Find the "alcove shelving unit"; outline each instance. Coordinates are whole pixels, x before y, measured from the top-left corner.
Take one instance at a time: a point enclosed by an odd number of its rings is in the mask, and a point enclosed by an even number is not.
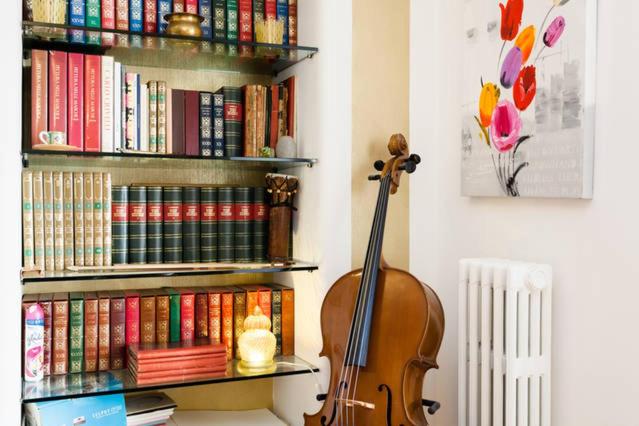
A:
[[[196,183],[255,186],[264,184],[264,175],[269,172],[283,172],[294,174],[301,168],[311,167],[317,163],[316,158],[250,158],[246,157],[218,158],[119,152],[109,153],[68,152],[32,150],[30,140],[30,53],[32,49],[53,50],[112,56],[145,79],[166,80],[169,86],[184,89],[213,91],[225,84],[238,86],[249,83],[262,84],[277,82],[281,72],[317,55],[318,49],[312,47],[262,44],[131,32],[22,21],[23,60],[23,137],[20,159],[24,170],[95,171],[112,173],[113,185],[155,183],[179,184]],[[199,268],[175,269],[170,265],[149,271],[129,270],[99,270],[88,272],[57,271],[45,272],[21,271],[23,294],[89,289],[94,292],[98,281],[101,289],[128,289],[144,283],[144,288],[160,288],[166,286],[197,287],[210,278],[206,285],[226,284],[230,278],[235,286],[240,273],[252,284],[272,281],[272,274],[301,271],[312,272],[318,269],[317,263],[293,260],[285,263],[238,264],[223,268]],[[295,356],[276,356],[276,369],[260,373],[241,372],[236,360],[228,362],[226,376],[214,379],[171,382],[158,385],[138,386],[126,370],[46,376],[41,383],[22,382],[22,403],[213,384],[313,373],[320,369]]]

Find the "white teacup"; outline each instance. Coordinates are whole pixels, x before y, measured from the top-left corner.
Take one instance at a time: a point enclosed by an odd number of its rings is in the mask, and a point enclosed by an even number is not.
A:
[[[66,145],[66,136],[65,132],[57,131],[41,131],[38,136],[40,141],[44,144],[49,145]]]

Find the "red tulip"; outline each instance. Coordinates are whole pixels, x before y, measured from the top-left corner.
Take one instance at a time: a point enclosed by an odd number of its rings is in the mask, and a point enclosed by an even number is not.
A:
[[[536,94],[536,69],[533,65],[522,68],[513,87],[513,99],[516,107],[521,111],[526,110],[533,100]]]
[[[505,41],[511,41],[516,37],[519,32],[519,28],[521,24],[524,4],[523,0],[507,0],[505,7],[502,3],[499,4],[501,11],[501,38]]]

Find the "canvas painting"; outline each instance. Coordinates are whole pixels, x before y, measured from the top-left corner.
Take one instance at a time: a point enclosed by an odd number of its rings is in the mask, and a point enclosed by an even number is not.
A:
[[[464,18],[461,149],[462,153],[462,196],[478,196],[576,198],[591,198],[593,186],[596,32],[596,0],[464,0]]]

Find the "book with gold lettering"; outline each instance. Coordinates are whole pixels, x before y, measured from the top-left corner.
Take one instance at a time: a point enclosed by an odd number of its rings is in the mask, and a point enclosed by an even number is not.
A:
[[[98,327],[99,305],[96,293],[91,292],[83,294],[84,302],[84,371],[91,372],[97,371],[98,367],[98,348],[99,336]]]
[[[110,369],[110,297],[108,292],[99,292],[98,295],[98,367],[99,371],[105,371]]]
[[[73,188],[74,193],[73,198],[74,207],[73,211],[74,219],[74,247],[75,245],[74,262],[76,266],[84,266],[84,217],[83,213],[84,209],[84,183],[83,174],[76,172],[73,176],[74,183]]]
[[[53,196],[53,172],[43,172],[43,197],[44,201],[43,205],[44,217],[44,230],[45,264],[45,269],[48,271],[55,271],[54,258],[54,227]]]
[[[74,264],[74,227],[73,194],[73,174],[70,172],[63,172],[63,207],[64,237],[64,267],[73,266]]]
[[[56,271],[60,271],[64,269],[64,222],[63,199],[63,179],[62,172],[53,172],[53,199],[54,221],[54,267]]]
[[[102,202],[103,218],[103,264],[106,266],[112,266],[112,179],[110,173],[104,173],[102,182],[103,186],[102,193],[103,204]]]
[[[146,187],[142,186],[131,186],[129,190],[128,215],[128,262],[132,264],[146,264],[147,220],[147,200]]]
[[[166,293],[158,293],[156,296],[156,341],[159,343],[168,343],[169,341],[169,295]]]
[[[84,189],[84,207],[83,211],[84,225],[84,258],[86,266],[94,266],[94,230],[93,219],[94,221],[93,206],[94,201],[93,194],[93,173],[83,173]]]
[[[234,353],[236,358],[240,359],[239,346],[239,339],[244,331],[244,320],[246,317],[247,295],[244,289],[240,287],[233,287],[233,311],[234,327],[233,331],[234,335]]]
[[[104,257],[103,246],[104,242],[103,231],[103,173],[95,172],[97,173],[93,173],[93,250],[93,261],[95,266],[103,266]]]
[[[45,376],[50,375],[52,370],[52,353],[53,345],[52,347],[53,338],[53,294],[49,293],[47,294],[39,294],[38,302],[43,310],[44,322],[44,329],[43,352],[44,356],[43,361],[43,371]]]
[[[156,305],[155,290],[140,290],[140,343],[145,344],[150,344],[155,342],[156,334]]]
[[[23,257],[23,265],[25,269],[31,269],[35,266],[34,255],[34,230],[33,207],[33,173],[30,171],[23,171],[22,176],[22,221]]]
[[[69,359],[68,346],[69,318],[69,306],[68,293],[55,293],[53,297],[52,334],[53,341],[52,358],[52,369],[51,374],[56,375],[68,373],[68,363]]]
[[[69,373],[78,373],[83,371],[84,359],[84,299],[82,293],[74,292],[70,294],[69,313]]]
[[[34,261],[37,268],[41,270],[45,270],[45,234],[44,215],[43,172],[39,171],[35,171],[33,174],[33,216],[34,238]]]

